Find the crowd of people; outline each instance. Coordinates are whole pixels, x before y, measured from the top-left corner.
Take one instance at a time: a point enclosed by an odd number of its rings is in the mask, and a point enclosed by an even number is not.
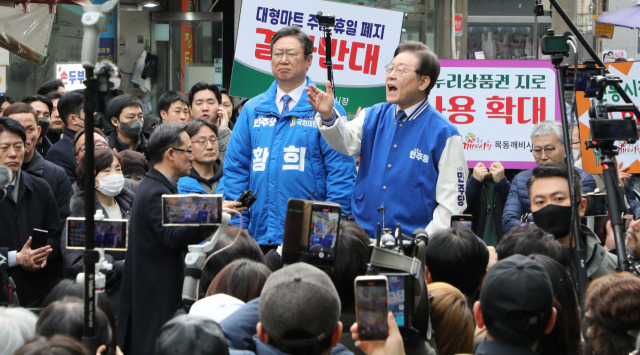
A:
[[[18,102],[0,96],[0,173],[7,172],[6,197],[0,201],[0,261],[15,287],[3,276],[0,313],[0,354],[88,354],[83,344],[83,251],[67,248],[67,217],[85,217],[87,193],[95,196],[94,209],[108,219],[128,220],[128,250],[105,250],[103,268],[107,287],[98,293],[94,327],[101,354],[460,354],[620,354],[635,351],[640,329],[640,272],[618,272],[613,231],[601,236],[585,226],[571,234],[572,209],[584,218],[588,201],[581,196],[598,188],[597,178],[577,167],[571,185],[566,159],[564,140],[580,140],[566,135],[558,121],[540,121],[531,131],[531,152],[537,167],[522,171],[507,171],[499,161],[467,167],[460,133],[428,100],[440,72],[438,57],[421,42],[401,42],[386,70],[386,102],[361,110],[351,121],[334,97],[330,81],[323,92],[306,76],[313,57],[313,41],[296,26],[280,29],[271,40],[273,84],[263,93],[235,107],[228,91],[206,82],[196,83],[187,94],[169,90],[158,98],[156,117],[143,116],[143,102],[128,93],[109,98],[101,115],[85,114],[86,96],[82,90],[66,92],[60,80],[47,81],[35,94]],[[392,311],[385,315],[389,331],[385,341],[360,340],[356,318],[355,277],[367,274],[378,223],[427,234],[428,242],[413,261],[425,269],[415,289],[431,293],[430,307],[410,307],[412,322],[430,326],[416,338],[412,324],[398,324]],[[283,265],[281,255],[289,198],[340,203],[343,216],[338,229],[319,225],[309,228],[308,244],[335,250],[333,266],[319,268],[303,262]],[[225,231],[211,224],[169,225],[163,222],[162,195],[221,193],[225,212],[234,215]],[[186,247],[206,241],[215,232],[222,232],[202,270],[185,275],[198,278],[197,302],[186,307],[182,300]],[[640,223],[635,198],[629,195],[625,220],[626,251],[633,266],[640,264]],[[86,133],[94,134],[94,166],[84,165]],[[574,264],[576,237],[585,245],[582,269]],[[452,215],[472,214],[471,228],[451,224]],[[258,197],[249,207],[237,199],[249,189]],[[620,167],[620,182],[628,193],[633,178]],[[583,296],[575,280],[583,272],[588,286]],[[84,130],[87,118],[97,122],[93,132]],[[188,206],[194,218],[206,205]]]

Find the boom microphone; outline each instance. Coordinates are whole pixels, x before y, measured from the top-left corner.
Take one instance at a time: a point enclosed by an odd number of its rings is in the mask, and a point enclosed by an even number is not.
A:
[[[7,167],[3,165],[0,165],[0,202],[2,202],[6,196],[6,191],[5,186],[9,184],[11,182],[12,178],[12,174],[11,170]]]

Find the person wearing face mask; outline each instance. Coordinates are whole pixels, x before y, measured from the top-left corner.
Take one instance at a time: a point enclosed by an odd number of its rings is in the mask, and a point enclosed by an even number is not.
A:
[[[95,193],[95,211],[102,210],[106,219],[129,219],[130,212],[134,197],[134,193],[124,186],[125,181],[121,168],[122,160],[121,155],[109,148],[101,148],[96,151],[94,160],[95,168],[93,174],[86,171],[84,164],[80,164],[77,170],[76,180],[78,189],[70,200],[71,217],[84,217],[85,197],[84,183],[86,179],[95,179],[94,190],[88,193]],[[105,258],[114,266],[112,270],[102,272],[107,276],[106,292],[110,297],[116,313],[119,300],[119,292],[122,274],[124,267],[124,252],[112,251],[105,251]],[[83,250],[66,249],[66,233],[63,231],[63,270],[65,278],[75,278],[83,269]]]
[[[65,169],[70,181],[73,182],[75,178],[75,172],[78,165],[75,159],[73,141],[77,132],[84,128],[85,116],[84,110],[85,96],[81,89],[64,94],[58,101],[58,110],[60,117],[66,126],[62,129],[62,138],[50,148],[45,157],[45,159]]]
[[[142,131],[144,121],[142,107],[142,102],[136,97],[129,95],[122,95],[112,99],[106,108],[105,113],[115,128],[108,136],[108,142],[110,147],[115,149],[119,152],[126,149],[137,151],[144,154],[147,148],[147,138]]]
[[[564,163],[549,163],[533,169],[532,174],[526,185],[526,190],[531,201],[531,208],[534,223],[540,228],[554,236],[556,240],[566,247],[570,247],[571,208],[568,171]],[[589,282],[599,277],[615,272],[617,265],[617,257],[604,249],[595,233],[582,224],[578,235],[583,240],[586,251],[586,275]],[[574,193],[580,200],[576,206],[580,217],[584,216],[586,210],[587,200],[582,197],[582,184],[579,174],[575,173],[574,184],[575,188]]]

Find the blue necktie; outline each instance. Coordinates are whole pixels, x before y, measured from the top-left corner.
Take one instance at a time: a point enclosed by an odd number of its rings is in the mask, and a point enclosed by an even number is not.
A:
[[[6,196],[7,196],[12,200],[14,200],[13,195],[14,187],[16,186],[12,185],[8,185],[6,188]]]
[[[291,97],[288,95],[284,95],[282,98],[283,104],[283,108],[281,112],[281,116],[284,117],[289,111],[289,104],[291,100]]]
[[[397,121],[402,121],[406,120],[407,116],[404,110],[399,110],[397,113],[396,117]]]

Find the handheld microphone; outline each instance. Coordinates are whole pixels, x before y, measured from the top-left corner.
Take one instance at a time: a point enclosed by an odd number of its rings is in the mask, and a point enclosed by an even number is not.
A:
[[[12,178],[12,174],[11,170],[7,167],[3,165],[0,165],[0,202],[2,202],[6,196],[6,191],[5,186],[9,184],[11,182]]]

